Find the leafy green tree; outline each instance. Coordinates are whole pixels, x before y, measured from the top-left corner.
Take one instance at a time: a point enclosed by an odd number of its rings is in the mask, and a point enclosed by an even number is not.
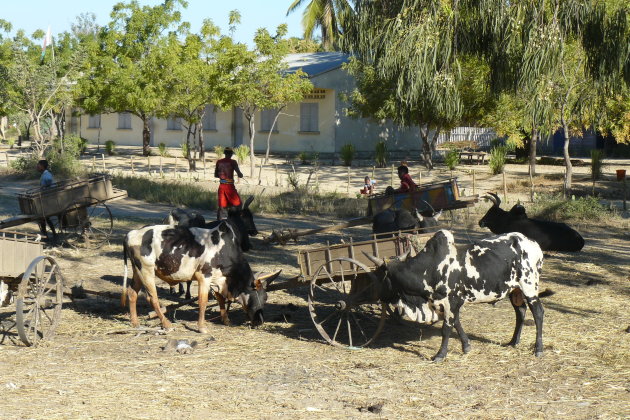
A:
[[[353,9],[350,1],[346,0],[309,0],[303,12],[302,24],[304,32],[304,39],[311,40],[316,29],[320,28],[322,44],[325,50],[332,50],[337,44],[344,31],[344,27],[352,17]],[[287,15],[294,12],[306,3],[306,0],[294,0],[287,11]]]
[[[114,6],[111,15],[111,21],[99,31],[97,41],[89,44],[90,58],[89,63],[84,70],[85,76],[81,81],[80,91],[84,94],[80,104],[88,113],[117,112],[129,112],[139,118],[143,123],[142,138],[143,155],[150,155],[150,119],[161,113],[163,107],[167,107],[168,102],[166,81],[171,80],[168,73],[173,67],[162,64],[172,59],[173,55],[169,48],[169,37],[176,36],[188,28],[188,24],[180,24],[181,16],[178,7],[186,7],[187,3],[183,0],[165,0],[162,4],[155,6],[142,6],[135,0],[128,3],[119,3]]]
[[[35,31],[31,40],[20,29],[11,42],[10,60],[3,62],[3,72],[5,76],[2,90],[9,110],[20,120],[19,115],[28,117],[27,129],[33,131],[32,145],[38,156],[42,156],[54,137],[58,135],[64,136],[63,114],[72,101],[72,87],[79,75],[79,67],[82,60],[82,49],[77,49],[72,51],[66,48],[65,41],[67,34],[57,37],[62,40],[56,48],[57,54],[53,53],[52,46],[48,47],[46,55],[42,55],[41,47],[36,42],[45,36],[42,30]]]
[[[254,37],[255,46],[251,51],[244,44],[233,44],[229,51],[229,56],[234,58],[238,63],[230,77],[230,82],[226,89],[226,104],[241,108],[248,122],[250,145],[250,176],[254,177],[255,157],[254,151],[255,127],[255,115],[260,110],[280,108],[285,104],[299,99],[312,88],[309,81],[303,81],[304,73],[287,74],[288,65],[285,60],[288,50],[288,44],[284,38],[287,31],[286,25],[280,25],[274,37],[265,29],[259,29]]]

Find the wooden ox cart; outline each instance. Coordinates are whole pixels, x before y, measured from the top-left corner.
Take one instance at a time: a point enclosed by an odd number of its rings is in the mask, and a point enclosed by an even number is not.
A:
[[[42,244],[35,235],[9,231],[0,230],[0,307],[6,308],[15,300],[15,315],[14,320],[10,321],[10,313],[4,309],[0,310],[0,321],[5,332],[15,326],[22,342],[28,346],[33,346],[38,344],[40,340],[47,339],[53,336],[61,316],[63,293],[63,278],[57,262],[51,257],[42,255],[43,249]]]
[[[416,209],[421,212],[427,210],[445,210],[449,211],[474,206],[478,199],[478,195],[468,196],[461,196],[457,182],[457,177],[418,185],[417,189],[411,192],[390,194],[382,193],[376,194],[368,198],[366,216],[353,219],[346,222],[330,226],[300,231],[295,229],[275,230],[264,241],[269,243],[274,242],[283,244],[293,239],[318,233],[337,231],[343,229],[372,223],[373,216],[382,211],[390,208],[411,210]]]
[[[38,187],[21,193],[17,196],[20,208],[21,215],[0,221],[0,230],[47,218],[51,220],[57,234],[57,242],[89,248],[98,248],[109,239],[113,229],[113,218],[107,202],[127,197],[126,191],[113,188],[110,177],[106,175],[94,175],[86,179],[74,180],[57,183],[52,187],[44,188]]]

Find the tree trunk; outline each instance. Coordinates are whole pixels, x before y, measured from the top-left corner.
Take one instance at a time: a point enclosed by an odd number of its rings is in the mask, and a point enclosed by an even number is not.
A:
[[[143,130],[142,134],[143,146],[143,156],[149,156],[151,151],[150,144],[150,130],[149,123],[150,117],[144,114],[141,114],[140,117],[143,123]]]
[[[532,131],[531,142],[530,140],[529,161],[529,168],[531,176],[536,176],[536,146],[539,134],[537,129],[535,127]]]
[[[564,155],[566,174],[565,172],[564,187],[564,193],[566,198],[571,196],[572,182],[572,165],[570,160],[569,149],[569,145],[570,141],[568,125],[566,121],[562,116],[561,121],[563,127],[564,135],[563,155]]]
[[[254,115],[255,114],[251,113],[248,119],[249,124],[250,146],[250,177],[252,178],[254,177],[255,165],[254,143],[255,129]]]
[[[266,146],[265,160],[264,163],[268,165],[270,150],[270,141],[271,135],[274,129],[281,111],[286,105],[279,108],[274,118],[272,125],[268,134]],[[260,175],[259,177],[259,182],[260,180]]]
[[[431,170],[434,168],[432,160],[432,156],[435,150],[435,145],[440,131],[440,127],[436,127],[432,138],[429,142],[429,132],[430,128],[427,123],[426,130],[420,126],[420,130],[422,141],[422,158],[425,165],[427,169]]]
[[[192,128],[193,124],[189,123],[187,127],[186,146],[187,144],[186,151],[186,158],[188,162],[190,171],[191,170],[195,170],[195,159],[191,155],[192,146],[191,142]]]
[[[205,147],[203,133],[203,119],[205,115],[205,107],[202,107],[198,114],[198,121],[196,124],[196,128],[198,135],[198,140],[199,156],[202,161],[205,157]]]

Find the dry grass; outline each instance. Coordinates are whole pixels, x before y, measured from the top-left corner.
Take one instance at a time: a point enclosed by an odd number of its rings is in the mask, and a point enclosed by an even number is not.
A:
[[[244,313],[235,305],[230,314],[234,327],[225,327],[213,321],[208,337],[195,333],[197,307],[185,306],[176,312],[177,329],[168,335],[116,333],[129,330],[127,313],[114,301],[95,297],[65,305],[56,339],[34,349],[7,342],[0,344],[0,388],[3,394],[1,418],[174,418],[410,418],[577,418],[629,418],[630,336],[626,331],[630,323],[627,311],[630,252],[627,221],[616,218],[596,227],[579,226],[588,245],[578,254],[546,254],[542,285],[556,293],[545,299],[544,357],[533,357],[534,325],[525,326],[521,344],[514,349],[500,346],[511,338],[515,317],[510,304],[464,306],[461,323],[471,339],[472,351],[463,356],[456,333],[452,334],[448,359],[439,365],[429,361],[440,346],[440,324],[426,326],[389,320],[384,332],[372,348],[354,351],[335,348],[323,343],[314,330],[306,306],[306,288],[270,292],[265,312],[267,323],[258,329],[247,328]],[[59,249],[46,251],[58,259],[69,284],[82,283],[88,289],[119,291],[122,273],[119,239],[124,232],[149,221],[139,218],[116,221],[114,243],[94,252]],[[297,275],[296,249],[368,234],[366,227],[338,234],[307,238],[304,242],[283,247],[263,246],[261,238],[254,238],[254,251],[247,256],[254,270],[284,269],[282,277]],[[460,241],[485,235],[475,226],[484,207],[458,212],[452,225]],[[194,353],[186,355],[161,351],[169,338],[196,340],[200,343]],[[304,224],[308,227],[322,224],[323,220],[283,216],[266,224],[273,226]],[[156,320],[147,320],[148,306],[141,299],[139,311],[144,326],[157,326]],[[379,415],[359,410],[382,402],[382,411]],[[173,300],[162,288],[160,294],[163,303]],[[208,320],[218,314],[214,306],[209,309]]]

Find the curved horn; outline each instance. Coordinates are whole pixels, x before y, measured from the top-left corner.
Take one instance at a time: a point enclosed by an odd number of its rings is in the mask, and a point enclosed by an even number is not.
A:
[[[495,206],[499,207],[501,203],[501,201],[499,197],[496,193],[492,193],[488,192],[486,198],[487,198],[491,201],[492,201]]]
[[[253,202],[254,198],[253,194],[252,196],[249,196],[245,202],[243,208],[246,209],[247,209],[252,202]]]
[[[399,261],[404,262],[408,257],[410,255],[411,249],[408,249],[404,254],[398,257]]]
[[[380,266],[385,265],[385,261],[375,256],[369,254],[364,251],[362,251],[365,256],[372,262],[378,266]]]
[[[277,271],[272,273],[266,273],[259,272],[255,274],[255,284],[257,289],[261,287],[265,288],[274,280],[279,276],[282,270],[281,269]]]
[[[423,202],[427,204],[434,214],[437,212],[435,210],[430,203],[425,200],[422,200]]]

